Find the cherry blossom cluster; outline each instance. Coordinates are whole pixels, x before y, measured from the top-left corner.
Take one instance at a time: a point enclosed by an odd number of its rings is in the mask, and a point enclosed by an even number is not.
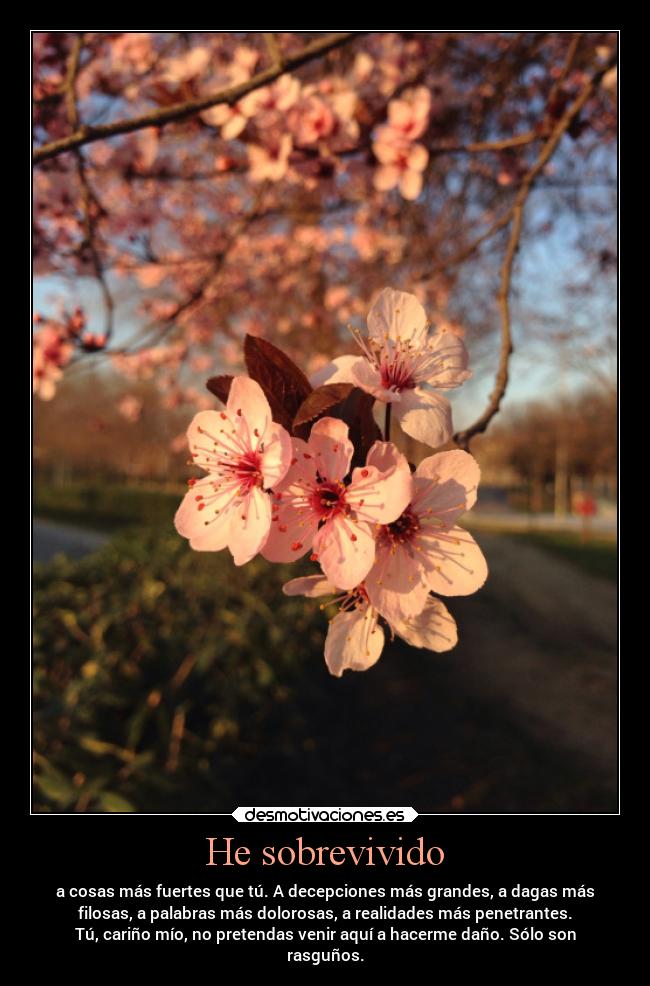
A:
[[[381,192],[398,187],[402,197],[408,200],[416,200],[422,189],[424,171],[428,163],[429,155],[425,146],[417,142],[417,138],[423,135],[428,126],[431,107],[431,95],[428,88],[420,86],[404,92],[401,97],[390,101],[388,105],[388,123],[377,128],[373,144],[373,151],[380,164],[374,175],[374,187]]]
[[[307,555],[319,568],[318,574],[293,579],[284,586],[285,594],[329,598],[338,611],[329,624],[324,657],[331,674],[340,677],[345,669],[366,670],[380,658],[386,630],[414,646],[439,652],[451,649],[457,641],[456,623],[439,596],[467,595],[479,589],[487,577],[486,561],[472,536],[456,522],[475,503],[480,471],[472,456],[461,450],[441,451],[425,457],[415,469],[376,423],[377,405],[392,409],[403,431],[436,449],[452,439],[451,405],[443,395],[428,388],[444,390],[459,386],[469,375],[467,355],[461,338],[448,330],[430,331],[423,308],[414,296],[387,288],[382,291],[367,316],[367,337],[356,331],[360,357],[340,357],[309,381],[284,353],[265,341],[248,335],[244,349],[249,376],[215,377],[208,381],[208,389],[226,404],[222,410],[203,410],[194,417],[187,434],[192,463],[206,474],[189,480],[189,489],[176,513],[175,526],[196,551],[229,549],[237,566],[260,554],[270,562],[288,563]]]
[[[285,178],[313,184],[314,178],[325,169],[334,167],[334,155],[354,147],[359,138],[358,99],[355,88],[359,76],[372,71],[372,62],[355,63],[352,79],[332,75],[318,83],[303,85],[292,75],[283,75],[272,85],[253,91],[232,106],[220,105],[202,113],[203,122],[219,127],[223,140],[235,140],[248,131],[247,153],[250,180],[277,182]],[[377,128],[372,150],[378,163],[374,181],[376,189],[384,191],[397,187],[405,199],[417,199],[422,187],[422,174],[428,162],[428,152],[424,146],[414,141],[427,130],[431,100],[430,91],[423,86],[405,90],[400,98],[390,100],[387,107],[388,123]],[[223,154],[217,161],[217,169],[225,172],[236,165],[236,159]],[[232,78],[241,81],[244,70],[235,60],[238,70]],[[310,166],[314,151],[318,160],[318,167]],[[250,139],[251,131],[258,136]]]
[[[34,322],[38,327],[33,334],[33,358],[32,362],[33,384],[33,392],[42,400],[51,400],[55,395],[57,385],[63,374],[63,369],[71,360],[75,350],[86,352],[95,352],[103,349],[106,343],[106,335],[85,331],[86,319],[82,310],[78,308],[70,315],[64,315],[61,320],[45,319],[38,313],[34,316]]]
[[[105,325],[109,341],[102,349],[131,380],[138,375],[189,400],[196,380],[195,360],[209,358],[235,370],[246,332],[272,341],[312,373],[340,351],[340,322],[363,317],[390,269],[392,281],[408,283],[433,317],[459,318],[470,332],[489,334],[493,321],[470,295],[494,283],[502,249],[483,249],[498,233],[551,134],[595,72],[609,64],[616,44],[615,32],[583,32],[578,43],[570,32],[363,32],[297,65],[291,61],[320,39],[321,32],[281,32],[271,37],[259,32],[49,32],[33,34],[34,140],[36,150],[55,149],[34,168],[34,270],[37,278],[49,278],[71,307],[78,303],[78,277],[94,280],[93,322]],[[614,246],[611,227],[604,223],[605,196],[615,196],[616,105],[614,67],[602,79],[534,182],[540,203],[521,236],[555,256],[568,211],[575,210],[581,262],[564,266],[562,281],[570,302],[588,281],[583,263],[595,272]],[[86,140],[74,151],[55,151],[76,129],[133,122],[111,138]],[[35,361],[47,394],[65,371],[65,350],[53,361],[44,357],[37,337]],[[243,87],[238,101],[197,107],[231,86]],[[162,126],[156,118],[180,110]]]

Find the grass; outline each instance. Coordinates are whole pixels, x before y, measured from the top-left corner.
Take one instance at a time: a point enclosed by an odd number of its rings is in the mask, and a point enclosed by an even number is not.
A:
[[[590,575],[616,583],[618,579],[617,545],[615,541],[594,535],[584,542],[578,532],[546,531],[533,531],[529,532],[508,532],[508,537],[519,538],[569,562]]]
[[[168,528],[184,492],[180,486],[178,492],[146,488],[107,484],[73,483],[59,486],[37,484],[35,489],[34,514],[39,517],[79,526],[105,533],[117,533],[135,524],[151,527],[160,526]]]

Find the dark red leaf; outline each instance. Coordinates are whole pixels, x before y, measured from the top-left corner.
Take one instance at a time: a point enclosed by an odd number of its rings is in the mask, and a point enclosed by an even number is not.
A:
[[[321,386],[313,390],[299,408],[293,423],[293,433],[299,437],[304,437],[309,434],[311,424],[320,417],[329,414],[330,410],[345,400],[353,390],[353,385],[348,383],[336,383]]]
[[[221,401],[226,405],[230,389],[233,378],[232,375],[220,375],[210,378],[206,383],[207,389],[217,397]]]
[[[349,437],[355,449],[351,468],[365,464],[367,453],[374,442],[381,439],[381,432],[373,417],[374,397],[358,388],[348,384],[332,384],[321,387],[314,391],[301,407],[294,423],[294,434],[306,440],[315,421],[325,416],[334,417],[346,422],[349,427]],[[312,409],[318,413],[311,415]],[[338,401],[332,400],[338,396]]]
[[[313,389],[307,378],[286,354],[266,340],[246,334],[244,346],[244,354],[249,376],[260,385],[266,396],[271,408],[273,419],[290,431],[296,414],[301,405]]]

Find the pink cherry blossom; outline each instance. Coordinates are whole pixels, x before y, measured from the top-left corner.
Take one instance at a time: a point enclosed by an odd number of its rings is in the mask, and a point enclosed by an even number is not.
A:
[[[211,126],[219,126],[221,130],[221,136],[226,140],[232,140],[239,136],[245,128],[248,122],[248,117],[242,110],[240,103],[236,103],[232,106],[223,104],[212,107],[202,112],[200,117]]]
[[[365,578],[365,586],[370,603],[391,621],[414,619],[422,610],[430,591],[449,596],[472,594],[482,586],[487,576],[487,566],[481,550],[469,533],[456,525],[457,519],[474,505],[480,476],[479,466],[472,456],[460,450],[436,453],[421,462],[412,478],[413,495],[410,503],[397,520],[376,530],[375,564]],[[387,469],[397,459],[388,443],[383,449],[372,449],[367,461],[381,469]]]
[[[164,61],[161,76],[163,80],[173,83],[182,83],[195,78],[203,73],[209,65],[211,58],[211,53],[208,47],[200,46],[174,57],[170,57]]]
[[[411,498],[411,476],[404,458],[396,451],[385,471],[374,465],[354,469],[350,481],[345,483],[354,450],[348,436],[348,426],[338,419],[324,417],[313,426],[308,443],[294,438],[292,466],[275,491],[275,505],[270,534],[262,553],[269,561],[286,562],[299,558],[312,548],[326,576],[341,589],[351,589],[363,580],[375,561],[375,544],[372,532],[373,525],[389,523],[400,515]],[[375,443],[374,450],[385,443]]]
[[[409,142],[404,140],[391,140],[381,139],[372,144],[374,152],[381,165],[376,169],[373,179],[374,187],[380,191],[387,191],[398,186],[403,199],[416,200],[422,189],[424,171],[430,158],[428,152],[422,144]]]
[[[68,336],[68,331],[63,327],[59,328],[53,324],[46,324],[33,335],[33,392],[42,400],[50,400],[55,396],[57,384],[62,377],[62,368],[69,362],[74,348]]]
[[[247,145],[250,166],[249,175],[251,181],[258,182],[267,180],[276,182],[285,177],[289,168],[289,159],[292,149],[292,139],[290,135],[284,133],[276,144],[265,147],[252,144]]]
[[[416,140],[423,134],[427,127],[431,103],[431,96],[429,90],[425,87],[421,86],[405,91],[400,98],[391,100],[388,106],[388,127],[402,137],[410,141]]]
[[[325,662],[331,674],[340,678],[345,670],[364,671],[373,666],[381,655],[385,641],[385,635],[379,620],[383,616],[392,634],[396,634],[413,646],[443,652],[452,649],[458,641],[455,621],[441,601],[431,596],[426,600],[420,613],[406,620],[389,620],[370,603],[363,583],[350,591],[340,593],[336,586],[322,576],[316,575],[291,580],[283,586],[284,593],[289,596],[300,595],[315,598],[332,595],[331,603],[339,605],[339,613],[330,621],[325,644]]]
[[[309,95],[296,105],[289,116],[290,123],[297,145],[308,145],[313,144],[330,135],[334,129],[336,122],[334,113],[330,105],[317,95]]]
[[[250,118],[262,113],[285,112],[295,104],[300,94],[300,82],[292,76],[285,74],[270,85],[253,91],[245,96],[240,101],[240,107],[245,116]]]
[[[232,106],[224,104],[207,109],[201,113],[202,119],[208,124],[221,127],[221,136],[226,140],[232,140],[241,134],[250,120],[259,116],[264,117],[259,122],[265,125],[273,125],[276,117],[285,112],[297,101],[300,91],[300,82],[290,75],[283,75],[269,86],[254,90]],[[233,78],[232,82],[241,81],[241,78]]]
[[[234,64],[233,74],[238,78],[242,77],[249,78],[259,59],[259,53],[249,46],[243,45],[239,45],[235,50],[233,54]]]
[[[192,549],[204,551],[216,551],[228,547],[237,565],[243,565],[261,550],[269,534],[272,513],[270,490],[277,486],[287,473],[292,455],[290,437],[283,427],[273,422],[269,405],[258,383],[246,377],[234,377],[225,411],[206,410],[196,414],[188,430],[187,438],[194,463],[209,474],[198,481],[190,481],[191,486],[175,516],[175,526],[180,534],[189,539]]]
[[[364,339],[359,332],[353,333],[363,353],[361,357],[344,356],[334,360],[316,374],[312,381],[315,385],[338,382],[351,382],[370,393],[383,403],[392,403],[401,428],[412,437],[434,448],[444,445],[452,436],[451,408],[448,400],[441,395],[423,389],[422,384],[442,389],[456,388],[470,376],[467,352],[461,337],[449,331],[439,331],[429,335],[425,310],[414,295],[386,288],[380,294],[367,315],[368,339]]]
[[[143,349],[138,352],[124,354],[120,353],[113,354],[112,359],[113,364],[118,371],[130,379],[148,379],[152,377],[157,369],[164,366],[172,368],[178,367],[183,360],[187,352],[187,346],[183,343],[172,343],[166,346],[160,346]]]

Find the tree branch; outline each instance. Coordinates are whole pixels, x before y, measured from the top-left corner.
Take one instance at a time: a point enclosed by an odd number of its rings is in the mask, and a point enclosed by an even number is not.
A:
[[[105,350],[106,355],[133,355],[161,342],[164,337],[173,329],[179,316],[186,313],[203,300],[204,293],[208,287],[214,287],[222,279],[226,263],[232,249],[249,226],[256,218],[264,197],[263,187],[257,194],[251,208],[234,227],[221,250],[212,259],[212,267],[201,279],[199,283],[185,300],[178,303],[173,312],[161,321],[157,319],[144,328],[145,338],[146,333],[160,328],[157,338],[153,341],[141,340],[136,347],[123,346],[119,349]]]
[[[84,159],[80,150],[76,149],[75,153],[77,173],[81,189],[84,238],[82,250],[85,246],[89,252],[93,268],[103,296],[105,311],[105,324],[104,331],[106,343],[111,338],[113,326],[114,301],[108,285],[95,240],[95,220],[92,212],[93,204],[101,210],[101,206],[90,184],[86,173]],[[71,51],[62,94],[64,96],[68,121],[73,130],[79,126],[79,119],[75,88],[83,42],[83,34],[79,34],[75,40]]]
[[[510,295],[513,265],[520,241],[523,213],[526,202],[535,181],[554,153],[561,139],[596,89],[602,78],[616,63],[617,57],[615,52],[605,65],[594,74],[585,84],[576,98],[557,123],[535,162],[523,179],[510,212],[512,223],[508,242],[501,269],[498,297],[501,321],[501,343],[499,361],[494,388],[485,411],[472,425],[455,435],[454,440],[460,448],[468,450],[471,437],[486,431],[491,421],[498,412],[507,388],[509,376],[509,359],[513,350],[510,311]],[[571,58],[576,49],[572,48]]]
[[[283,67],[284,62],[277,38],[274,33],[265,32],[263,36],[265,41],[270,58],[271,65],[279,68]]]
[[[34,151],[33,162],[37,164],[66,152],[96,141],[154,126],[161,127],[169,123],[187,118],[211,107],[225,103],[231,105],[246,94],[273,81],[285,72],[289,72],[347,43],[366,32],[345,32],[325,35],[307,45],[298,54],[286,56],[280,64],[275,64],[246,81],[209,95],[155,110],[149,113],[99,126],[81,126],[68,136],[41,146]]]

